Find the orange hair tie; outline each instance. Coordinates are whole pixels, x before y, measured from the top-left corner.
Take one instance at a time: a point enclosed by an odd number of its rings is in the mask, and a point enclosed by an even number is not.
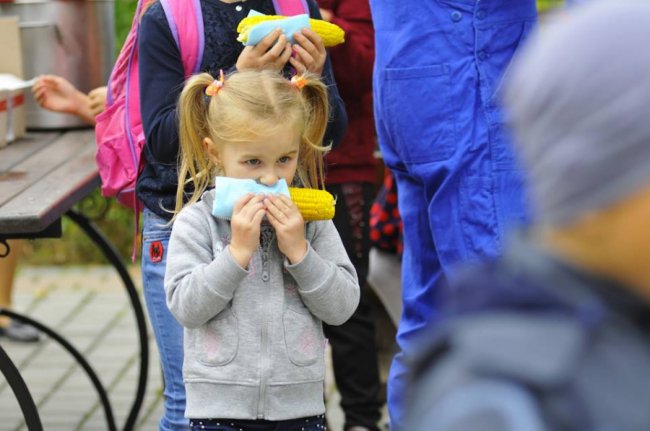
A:
[[[225,80],[224,74],[223,70],[220,70],[220,75],[218,80],[216,79],[210,84],[206,87],[205,92],[206,96],[214,96],[220,91],[224,84]]]
[[[305,85],[307,84],[307,80],[304,76],[294,75],[291,79],[291,84],[300,90],[302,90]]]

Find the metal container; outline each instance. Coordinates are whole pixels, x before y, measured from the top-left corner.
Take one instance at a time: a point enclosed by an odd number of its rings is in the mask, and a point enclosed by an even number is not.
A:
[[[114,59],[114,0],[15,0],[11,1],[3,0],[0,4],[0,16],[17,16],[20,23],[24,76],[27,79],[43,74],[55,74],[64,77],[84,93],[106,84]],[[82,127],[86,125],[83,121],[75,116],[47,111],[39,107],[32,97],[30,91],[26,103],[26,124],[29,129],[61,129]]]

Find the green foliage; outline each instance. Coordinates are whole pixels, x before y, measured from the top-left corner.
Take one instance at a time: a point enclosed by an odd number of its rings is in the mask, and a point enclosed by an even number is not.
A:
[[[101,263],[106,262],[100,251],[74,222],[64,217],[62,224],[63,235],[61,239],[42,239],[25,242],[23,263],[29,265]],[[75,209],[89,216],[102,233],[106,236],[128,263],[132,253],[134,226],[134,214],[132,210],[121,206],[113,199],[108,200],[102,197],[98,189],[88,197],[78,204]],[[115,0],[115,35],[116,57],[130,28],[137,4],[137,0]],[[99,210],[99,214],[91,215]]]
[[[115,46],[116,50],[115,57],[119,52],[131,26],[133,17],[137,6],[137,0],[115,0]]]

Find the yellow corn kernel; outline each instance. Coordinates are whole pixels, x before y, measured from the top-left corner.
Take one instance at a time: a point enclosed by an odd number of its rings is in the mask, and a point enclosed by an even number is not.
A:
[[[310,18],[309,21],[312,30],[320,36],[325,47],[330,47],[335,46],[344,42],[345,31],[337,25],[323,20],[314,19]],[[247,41],[248,35],[248,31],[254,26],[265,21],[277,20],[286,18],[285,16],[273,15],[261,15],[259,16],[252,16],[244,18],[239,24],[237,28],[239,35],[238,40],[244,43]]]
[[[333,219],[335,212],[335,199],[332,194],[324,190],[317,189],[299,188],[290,187],[289,190],[292,201],[296,204],[305,221],[326,220]]]

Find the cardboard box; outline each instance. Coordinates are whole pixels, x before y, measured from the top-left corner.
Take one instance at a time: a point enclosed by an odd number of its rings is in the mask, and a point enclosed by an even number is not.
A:
[[[17,17],[2,17],[0,21],[0,63],[0,74],[12,75],[14,79],[6,77],[2,80],[5,84],[0,85],[0,147],[1,147],[25,135],[25,104],[24,91],[26,83],[20,85],[15,82],[23,80],[23,71],[22,54],[20,38],[19,22]]]
[[[23,136],[26,128],[25,101],[24,90],[30,88],[33,83],[23,81],[13,75],[5,74],[0,74],[0,124],[0,147],[4,146]]]

